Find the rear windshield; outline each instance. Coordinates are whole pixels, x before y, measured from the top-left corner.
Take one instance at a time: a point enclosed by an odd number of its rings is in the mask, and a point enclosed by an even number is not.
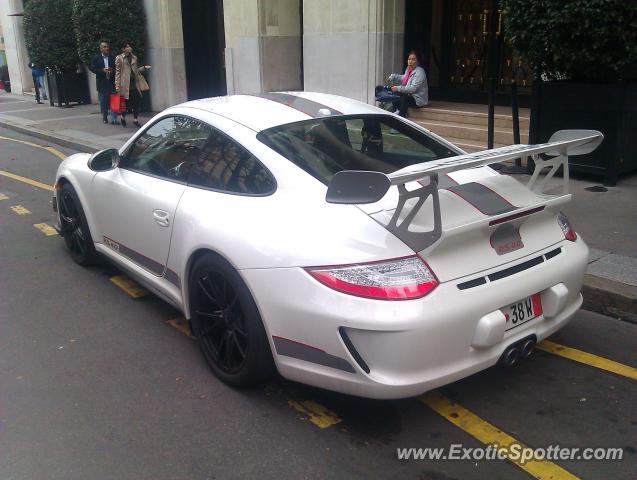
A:
[[[407,166],[414,164],[457,155],[458,153],[416,129],[389,115],[357,115],[315,119],[274,127],[260,132],[256,138],[322,182],[328,184],[336,173],[343,170],[354,170],[377,171],[388,174]]]

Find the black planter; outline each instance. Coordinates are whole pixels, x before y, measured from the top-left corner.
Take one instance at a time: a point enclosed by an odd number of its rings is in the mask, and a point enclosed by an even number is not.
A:
[[[536,140],[544,143],[555,131],[563,129],[591,129],[598,130],[604,134],[604,140],[597,150],[587,155],[570,157],[569,162],[572,171],[579,171],[603,176],[606,184],[614,186],[619,175],[637,169],[637,150],[634,143],[637,139],[637,84],[620,83],[612,84],[588,84],[561,82],[541,82],[536,112],[532,112],[532,116],[536,116],[537,135]]]
[[[62,73],[47,73],[49,92],[49,97],[51,106],[57,103],[58,107],[67,106],[71,103],[86,104],[90,103],[90,95],[88,86],[86,73],[66,72]]]

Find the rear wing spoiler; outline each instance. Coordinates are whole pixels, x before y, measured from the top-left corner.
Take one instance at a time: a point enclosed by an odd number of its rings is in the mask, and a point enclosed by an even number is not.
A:
[[[562,201],[567,201],[569,176],[568,157],[587,154],[595,150],[603,140],[603,135],[597,130],[561,130],[554,133],[547,143],[532,145],[513,145],[411,165],[390,174],[370,171],[343,171],[336,173],[328,187],[326,201],[330,203],[343,204],[360,204],[375,203],[383,198],[391,186],[397,186],[399,191],[399,201],[393,216],[386,228],[395,234],[416,251],[423,250],[441,237],[441,214],[438,195],[438,175],[529,156],[535,161],[535,169],[526,186],[535,193],[542,194],[551,178],[563,165],[563,196]],[[429,196],[432,196],[434,207],[434,229],[430,232],[412,232],[407,229]],[[398,220],[408,199],[417,198],[417,201],[399,225]],[[429,178],[429,183],[410,192],[404,184],[421,180]],[[551,167],[548,173],[540,180],[539,173],[547,167]],[[523,213],[529,207],[509,213],[514,218],[516,213]]]

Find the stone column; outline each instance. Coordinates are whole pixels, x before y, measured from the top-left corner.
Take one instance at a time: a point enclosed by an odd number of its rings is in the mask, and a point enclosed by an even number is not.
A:
[[[225,49],[227,85],[228,94],[237,93],[253,93],[276,90],[298,90],[302,88],[301,67],[301,40],[300,36],[301,24],[300,12],[301,0],[224,0]]]
[[[225,40],[226,80],[228,94],[239,93],[250,93],[261,92],[261,59],[259,41],[259,27],[258,0],[223,0]]]
[[[375,45],[370,45],[367,96],[367,102],[374,104],[375,86],[387,83],[387,77],[392,73],[403,73],[406,60],[403,56],[405,19],[405,0],[376,0],[375,12],[370,12],[370,23],[375,22],[375,31],[370,37],[375,39]]]
[[[30,91],[34,88],[31,71],[28,67],[29,59],[25,44],[23,26],[23,16],[11,16],[14,14],[23,14],[23,4],[22,0],[2,0],[0,3],[0,19],[2,26],[3,35],[5,40],[5,48],[12,92],[20,94]]]
[[[301,0],[260,0],[260,24],[262,61],[262,87],[264,91],[281,90],[298,90],[302,89],[301,66]]]
[[[145,7],[148,39],[147,57],[145,63],[152,65],[152,69],[146,73],[151,89],[151,108],[155,111],[160,111],[170,106],[183,102],[187,100],[187,94],[181,8],[181,2],[173,0],[144,0]]]
[[[388,74],[402,70],[402,54],[404,39],[404,24],[405,0],[304,0],[303,9],[303,53],[304,87],[306,91],[315,91],[342,95],[370,103],[374,102],[374,87],[379,84],[385,84]]]

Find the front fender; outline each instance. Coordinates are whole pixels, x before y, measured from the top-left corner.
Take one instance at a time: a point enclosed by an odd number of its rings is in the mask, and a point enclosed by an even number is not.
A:
[[[78,153],[68,157],[62,162],[58,168],[56,176],[56,184],[60,182],[67,182],[72,185],[81,203],[93,241],[99,241],[97,236],[99,232],[90,201],[90,190],[92,181],[96,173],[88,168],[88,160],[91,155],[86,153]]]

